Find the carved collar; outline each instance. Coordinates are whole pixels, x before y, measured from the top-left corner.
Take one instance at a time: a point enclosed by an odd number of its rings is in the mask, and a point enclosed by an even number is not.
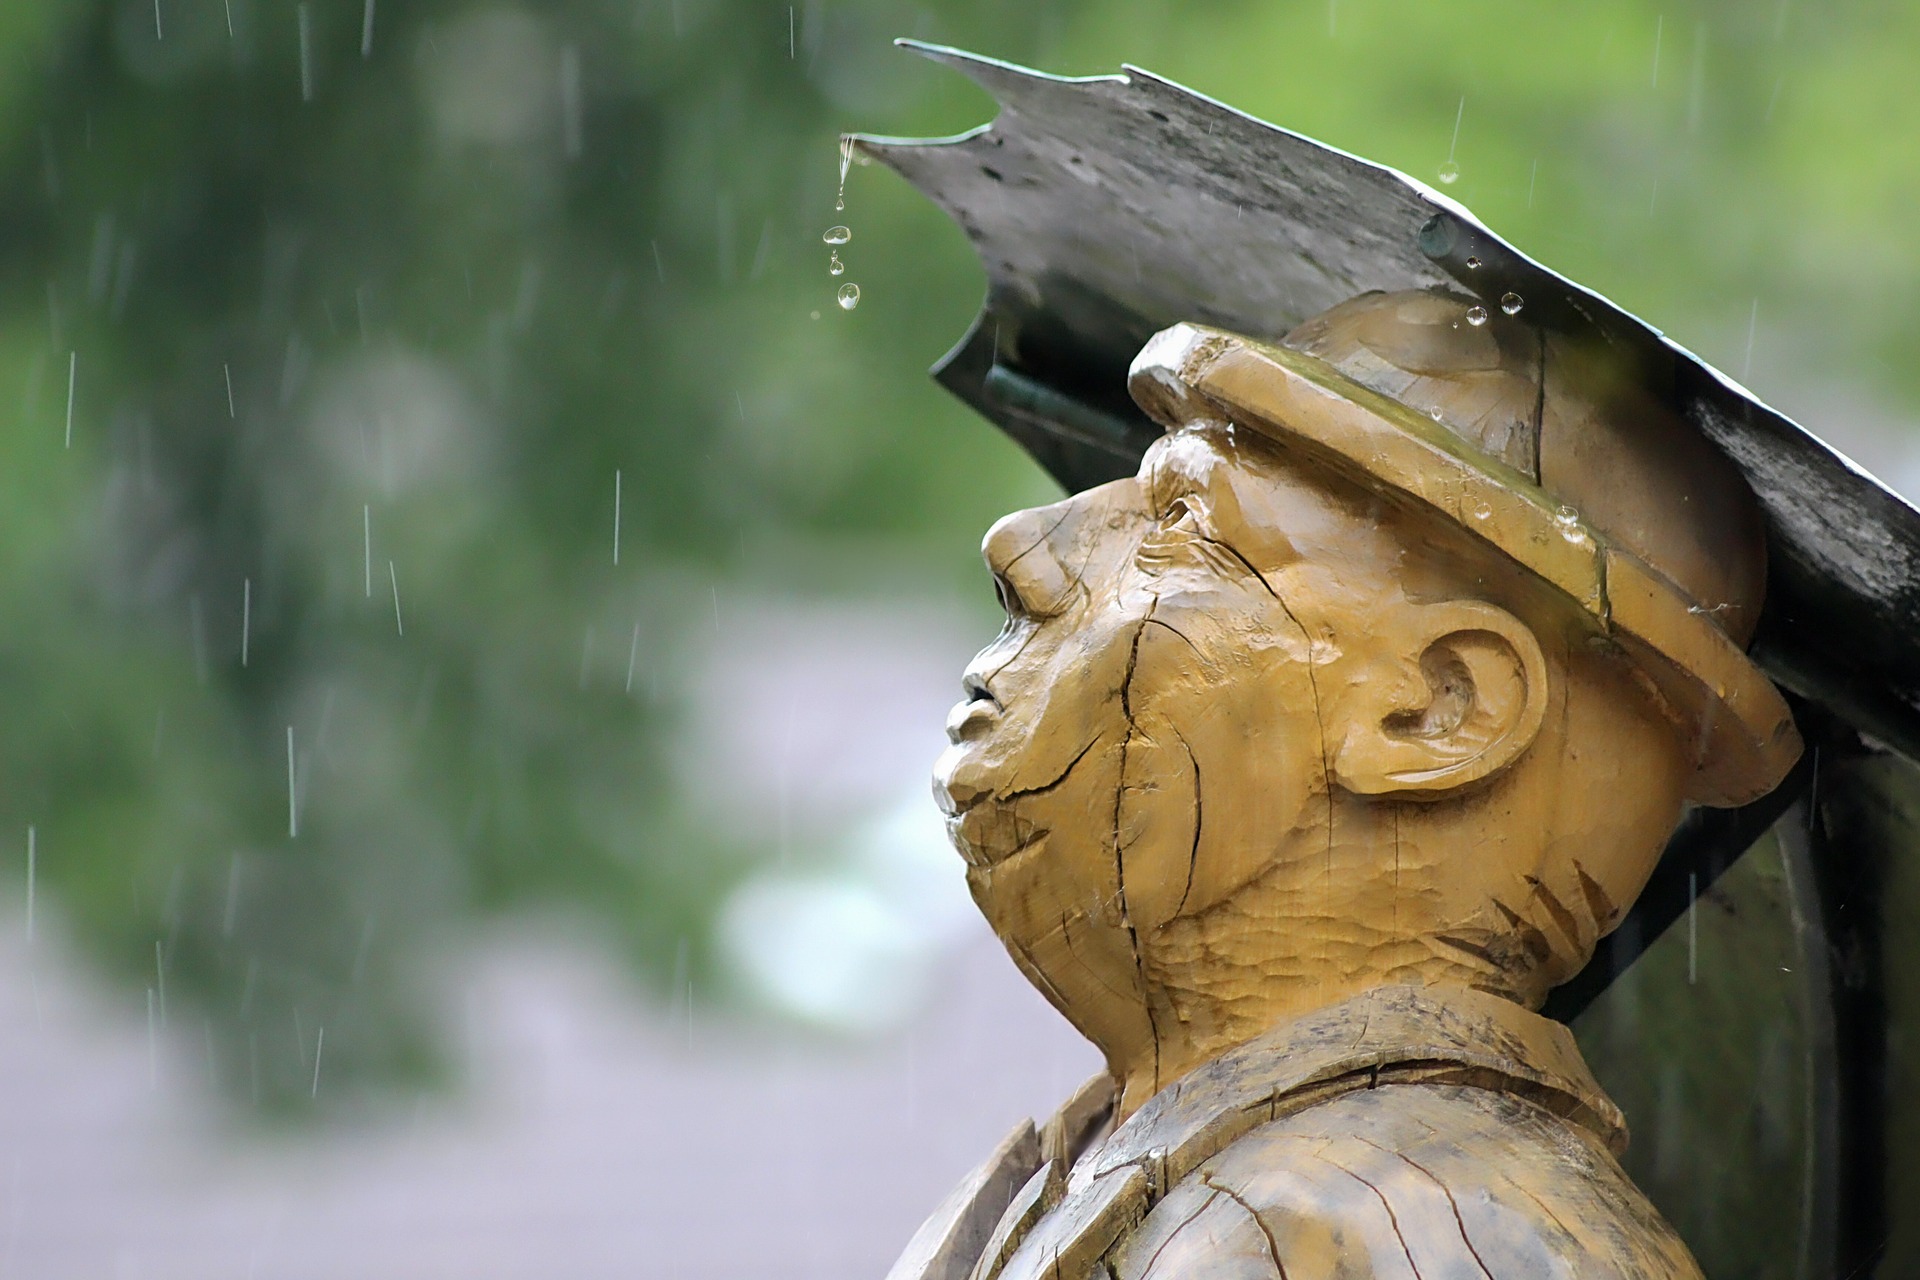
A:
[[[1205,1064],[1157,1094],[1105,1140],[1070,1163],[1057,1137],[1043,1145],[1028,1122],[930,1218],[889,1277],[895,1280],[1027,1280],[1084,1275],[1159,1198],[1201,1164],[1254,1128],[1353,1090],[1407,1081],[1461,1083],[1516,1093],[1596,1133],[1616,1155],[1626,1147],[1625,1120],[1590,1074],[1567,1028],[1500,997],[1458,987],[1381,987],[1289,1021]],[[1051,1134],[1083,1127],[1105,1089],[1090,1081],[1046,1128]]]

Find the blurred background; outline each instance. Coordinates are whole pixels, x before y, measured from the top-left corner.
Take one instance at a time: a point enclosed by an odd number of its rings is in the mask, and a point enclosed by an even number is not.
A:
[[[1046,1112],[1099,1063],[1018,978],[974,916],[925,784],[962,663],[998,626],[976,544],[994,516],[1053,496],[1038,468],[924,377],[978,306],[982,278],[959,231],[885,172],[840,172],[837,132],[952,134],[991,117],[983,94],[890,44],[911,35],[1076,75],[1136,64],[1437,185],[1534,256],[1642,314],[1908,493],[1920,492],[1919,6],[1795,0],[1540,5],[1508,0],[802,0],[34,0],[0,7],[0,1060],[0,1276],[879,1276],[924,1212],[1022,1115]]]

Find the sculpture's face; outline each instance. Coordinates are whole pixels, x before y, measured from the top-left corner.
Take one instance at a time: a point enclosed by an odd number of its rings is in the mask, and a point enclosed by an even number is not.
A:
[[[1030,977],[1103,1048],[1140,1035],[1161,926],[1207,910],[1302,845],[1327,850],[1327,747],[1305,614],[1320,618],[1361,586],[1341,573],[1380,547],[1378,532],[1260,444],[1211,426],[1166,437],[1147,453],[1139,474],[1000,521],[984,546],[1010,618],[1004,631],[967,669],[969,700],[954,708],[935,784],[977,901]]]
[[[1641,888],[1673,823],[1692,766],[1684,745],[1623,663],[1595,650],[1576,607],[1427,508],[1378,496],[1257,435],[1201,424],[1165,437],[1147,452],[1138,475],[999,522],[984,545],[1010,621],[969,667],[935,782],[976,901],[1027,976],[1103,1051],[1135,1100],[1289,1011],[1382,982],[1458,982],[1533,1002],[1575,969]]]

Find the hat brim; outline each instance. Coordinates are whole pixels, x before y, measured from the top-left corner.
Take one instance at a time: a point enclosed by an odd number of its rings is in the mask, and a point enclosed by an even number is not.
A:
[[[1688,798],[1717,808],[1746,804],[1768,793],[1785,777],[1803,750],[1790,708],[1772,682],[1682,591],[1523,475],[1460,439],[1445,427],[1353,381],[1316,357],[1207,327],[1181,323],[1149,340],[1130,368],[1129,389],[1147,415],[1169,430],[1204,421],[1229,421],[1310,453],[1321,463],[1375,489],[1402,495],[1471,533],[1559,591],[1590,626],[1628,651],[1695,745],[1696,767]]]

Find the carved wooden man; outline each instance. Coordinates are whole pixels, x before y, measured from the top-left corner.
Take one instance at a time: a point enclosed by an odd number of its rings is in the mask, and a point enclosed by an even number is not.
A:
[[[891,1280],[1697,1277],[1694,1258],[1618,1164],[1626,1128],[1562,1025],[1538,1013],[1549,991],[1579,972],[1640,896],[1685,808],[1777,800],[1803,748],[1789,706],[1745,650],[1766,610],[1766,659],[1812,698],[1920,758],[1920,680],[1909,641],[1920,518],[1793,424],[1627,314],[1526,259],[1452,203],[1401,175],[1243,116],[1143,72],[1067,81],[946,49],[921,49],[977,79],[1004,107],[994,125],[946,141],[859,140],[955,215],[988,268],[987,306],[935,375],[1027,448],[1074,496],[1000,521],[984,547],[1010,621],[968,670],[935,785],[978,903],[1022,971],[1104,1054],[1109,1067],[1042,1126],[1023,1125],[932,1214],[896,1265]]]
[[[1550,988],[1578,970],[1644,885],[1686,801],[1733,804],[1772,788],[1800,751],[1785,703],[1740,651],[1764,585],[1764,548],[1751,498],[1734,469],[1605,363],[1444,291],[1365,295],[1305,323],[1278,348],[1187,325],[1160,334],[1134,363],[1133,395],[1167,429],[1138,474],[1000,521],[984,547],[1010,622],[968,670],[937,781],[976,899],[1024,973],[1106,1056],[1110,1069],[1037,1141],[1023,1129],[921,1233],[895,1276],[1028,1277],[1692,1276],[1691,1256],[1615,1162],[1626,1131],[1562,1026],[1534,1013]]]

